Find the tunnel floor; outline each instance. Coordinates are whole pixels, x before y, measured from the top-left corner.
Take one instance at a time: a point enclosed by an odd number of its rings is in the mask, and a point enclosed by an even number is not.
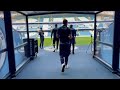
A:
[[[70,54],[69,59],[69,63],[68,61],[69,67],[68,69],[65,69],[65,72],[61,72],[61,67],[59,53],[58,51],[54,52],[53,53],[52,47],[45,47],[44,49],[40,49],[39,47],[39,53],[38,53],[36,58],[28,63],[29,64],[26,64],[24,68],[14,79],[119,79],[119,77],[111,72],[98,62],[92,58],[91,49],[87,46],[76,46],[75,50],[75,54]],[[86,51],[86,49],[87,50],[87,54]],[[87,49],[88,48],[88,51]]]

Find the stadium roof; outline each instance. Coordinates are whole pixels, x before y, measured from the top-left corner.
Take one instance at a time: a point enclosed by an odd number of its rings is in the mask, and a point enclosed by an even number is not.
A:
[[[40,15],[49,14],[62,13],[70,13],[83,14],[95,14],[101,12],[99,11],[16,11],[25,15],[31,16],[34,15]]]

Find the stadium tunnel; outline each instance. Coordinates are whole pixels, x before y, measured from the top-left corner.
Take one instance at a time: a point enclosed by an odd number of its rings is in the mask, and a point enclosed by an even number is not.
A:
[[[92,77],[98,78],[110,78],[116,78],[115,75],[119,76],[120,74],[119,54],[120,40],[120,25],[119,27],[120,21],[120,12],[118,11],[0,11],[0,79],[10,79],[15,77],[16,78],[27,78],[31,79],[32,78],[28,76],[24,77],[25,74],[26,76],[27,71],[32,70],[28,73],[33,73],[32,69],[34,70],[39,68],[42,72],[45,72],[46,68],[48,71],[54,72],[56,73],[54,69],[54,65],[55,63],[57,70],[57,74],[60,70],[60,65],[58,69],[56,64],[60,64],[59,59],[58,53],[52,53],[50,51],[51,47],[47,47],[46,46],[44,50],[42,50],[37,47],[38,49],[37,53],[38,53],[37,57],[34,57],[30,56],[30,52],[31,48],[30,49],[31,39],[38,37],[37,36],[37,31],[41,26],[46,34],[46,37],[51,35],[50,34],[51,30],[50,31],[52,25],[52,29],[53,27],[56,23],[60,25],[61,25],[64,18],[69,19],[67,24],[73,24],[75,29],[77,29],[78,35],[78,37],[82,35],[84,36],[82,37],[89,37],[89,41],[90,40],[86,46],[76,46],[76,48],[75,55],[70,56],[71,61],[69,61],[74,64],[73,67],[75,66],[74,70],[72,71],[72,70],[69,69],[68,73],[76,73],[77,76],[72,75],[67,77],[68,76],[60,76],[56,74],[50,77],[46,77],[46,73],[40,73],[42,75],[41,77],[33,75],[33,78],[53,78],[51,79],[58,78],[64,78],[64,79],[73,77],[78,79],[80,78],[94,78]],[[84,68],[88,68],[92,66],[91,65],[96,66],[91,68],[91,71],[95,69],[95,72],[97,68],[100,74],[101,73],[107,73],[105,77],[97,77],[97,74],[92,74],[90,75],[91,77],[85,76],[87,77],[82,77],[79,72],[85,73],[80,70],[81,67],[84,70],[88,71],[88,70]],[[38,44],[39,38],[32,40],[34,44],[34,40],[37,40],[36,44]],[[56,61],[52,61],[48,63],[48,58],[51,60],[56,59]],[[40,59],[45,59],[44,62],[39,62]],[[110,71],[113,73],[111,73],[105,70],[106,68]],[[39,67],[38,63],[42,64],[44,64]],[[39,70],[35,73],[39,75],[39,74]],[[72,60],[76,59],[77,61],[72,62]],[[100,63],[100,64],[94,62],[94,60]],[[78,71],[74,72],[72,72],[78,69],[80,69]],[[81,59],[85,59],[84,61],[80,60],[81,56]],[[77,63],[81,63],[80,67],[77,67],[80,65]],[[49,67],[46,66],[50,64],[51,66]],[[39,20],[35,20],[36,17]],[[91,38],[91,36],[93,38],[93,42]],[[28,68],[24,71],[22,71],[26,68]],[[58,18],[58,17],[62,17],[63,18]],[[27,54],[26,56],[26,52],[27,50]],[[30,64],[30,66],[26,65]],[[30,68],[32,67],[36,67],[34,68]],[[51,57],[53,55],[52,54],[55,56]],[[90,62],[93,61],[93,63]],[[85,65],[82,64],[87,64]],[[106,67],[105,69],[103,68]]]

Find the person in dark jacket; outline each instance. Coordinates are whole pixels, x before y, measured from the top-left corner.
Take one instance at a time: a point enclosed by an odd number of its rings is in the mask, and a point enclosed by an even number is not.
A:
[[[74,50],[76,42],[75,40],[76,36],[76,31],[73,27],[73,25],[70,25],[70,27],[72,34],[71,44],[72,48],[72,52],[74,55]]]
[[[55,48],[56,45],[56,50],[58,50],[58,44],[59,44],[59,40],[56,35],[57,34],[58,28],[57,28],[57,24],[55,24],[55,28],[52,30],[52,32],[51,32],[51,40],[53,35],[53,47]],[[55,50],[53,52],[55,52]],[[57,44],[55,45],[55,44]]]
[[[61,59],[62,70],[60,71],[64,72],[65,66],[67,69],[68,63],[68,58],[70,54],[70,40],[72,37],[70,28],[67,27],[67,24],[68,22],[65,18],[63,21],[63,26],[62,26],[58,29],[57,36],[58,37],[60,41],[59,49],[60,61]]]
[[[39,32],[40,38],[40,48],[43,49],[44,43],[44,32],[41,27]]]

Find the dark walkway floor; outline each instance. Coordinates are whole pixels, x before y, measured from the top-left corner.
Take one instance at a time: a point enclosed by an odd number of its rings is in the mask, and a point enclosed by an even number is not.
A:
[[[60,63],[59,56],[58,52],[53,52],[39,49],[38,57],[36,58],[25,66],[23,70],[19,73],[17,77],[14,78],[19,79],[119,79],[118,76],[117,76],[113,74],[107,69],[102,65],[92,58],[92,55],[91,55],[89,50],[87,54],[86,51],[86,50],[88,46],[84,46],[77,48],[74,55],[71,54],[69,58],[69,64],[70,68],[65,70],[65,71],[63,74],[61,71],[61,67]]]

